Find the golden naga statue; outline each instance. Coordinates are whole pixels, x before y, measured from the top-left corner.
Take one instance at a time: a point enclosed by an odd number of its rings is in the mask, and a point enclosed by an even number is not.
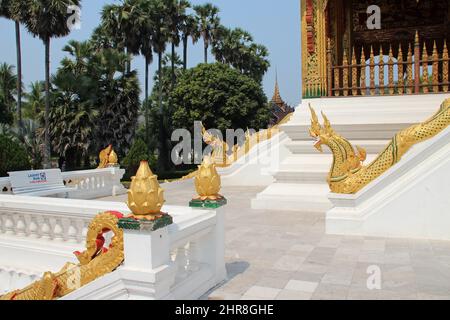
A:
[[[334,159],[328,178],[331,191],[335,193],[348,194],[354,194],[358,192],[401,160],[402,156],[409,151],[412,146],[432,138],[447,128],[450,123],[450,99],[446,99],[442,104],[438,112],[425,122],[410,127],[404,130],[400,131],[382,153],[370,164],[366,166],[362,165],[366,158],[366,153],[364,149],[357,147],[357,153],[351,143],[333,130],[330,122],[322,112],[324,123],[323,128],[319,123],[318,118],[314,110],[310,107],[312,116],[310,133],[312,137],[316,139],[314,146],[322,153],[322,145],[326,145],[331,149]]]
[[[124,260],[123,237],[123,232],[118,226],[118,222],[122,215],[117,212],[106,212],[96,216],[90,224],[86,238],[86,251],[82,252],[74,252],[80,264],[67,263],[57,274],[46,272],[42,278],[22,290],[16,290],[0,297],[0,300],[54,300],[63,297],[93,281],[107,274],[112,272],[120,266]],[[104,247],[105,242],[104,233],[113,232],[113,236],[110,244],[108,248]]]
[[[99,160],[100,160],[99,164],[98,169],[100,169],[117,166],[118,164],[118,157],[114,150],[113,149],[112,145],[109,145],[109,146],[102,150],[99,155]]]
[[[136,175],[132,179],[130,189],[128,192],[128,200],[127,204],[133,214],[133,218],[140,220],[141,219],[153,221],[163,216],[161,209],[165,201],[164,198],[164,191],[159,185],[157,177],[151,170],[147,161],[142,161]]]
[[[219,200],[224,198],[219,194],[221,187],[221,180],[220,176],[217,171],[213,160],[211,156],[205,156],[203,161],[201,165],[198,170],[197,174],[194,181],[196,190],[199,196],[193,199],[196,200],[203,200],[201,201],[210,200]]]
[[[202,133],[203,139],[206,144],[211,146],[213,149],[212,155],[213,159],[224,159],[226,163],[227,152],[229,151],[229,147],[227,143],[218,137],[215,136],[209,133],[203,125],[202,126]]]

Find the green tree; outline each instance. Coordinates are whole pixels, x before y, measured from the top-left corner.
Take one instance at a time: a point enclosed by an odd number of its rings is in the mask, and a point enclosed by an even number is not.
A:
[[[66,165],[68,169],[75,169],[81,167],[81,161],[87,158],[91,145],[95,141],[94,134],[98,112],[93,106],[90,100],[85,98],[85,92],[89,90],[94,83],[87,77],[76,73],[61,69],[52,79],[53,86],[52,107],[50,114],[50,131],[53,148],[58,155],[66,160]]]
[[[68,10],[70,6],[80,6],[80,0],[21,0],[20,5],[26,13],[23,18],[25,25],[29,32],[38,37],[43,41],[45,48],[45,125],[44,134],[45,138],[44,167],[50,167],[50,124],[49,120],[50,114],[50,48],[51,38],[67,36],[70,32],[68,20],[70,16]]]
[[[9,109],[9,107],[5,100],[4,96],[1,93],[0,96],[0,124],[7,125],[12,125],[13,121],[13,115]]]
[[[22,63],[21,44],[21,40],[20,23],[22,22],[24,15],[23,8],[20,4],[21,0],[2,0],[0,3],[0,16],[14,21],[15,26],[16,48],[17,70],[16,90],[17,96],[17,113],[18,127],[22,130],[22,92],[23,88],[22,81]]]
[[[201,121],[208,128],[216,128],[225,133],[226,129],[240,129],[252,128],[258,130],[267,127],[270,117],[270,110],[261,84],[253,79],[226,65],[219,63],[213,64],[202,64],[192,69],[188,70],[179,78],[176,89],[170,95],[174,109],[173,114],[173,125],[178,128],[192,129],[194,121]]]
[[[210,3],[206,3],[208,4],[194,6],[194,9],[197,15],[199,30],[204,42],[204,62],[208,64],[208,50],[210,45],[214,38],[215,32],[219,29],[220,23],[219,12],[219,8]]]
[[[44,144],[43,146],[42,136],[40,132],[39,124],[35,121],[30,119],[24,119],[22,133],[24,146],[30,159],[31,163],[31,169],[39,169],[42,167],[43,155],[43,150]]]
[[[0,134],[0,177],[7,176],[8,172],[15,171],[28,170],[31,168],[29,159],[26,150],[22,147],[20,143],[14,139],[8,136]]]
[[[129,73],[123,71],[123,61],[129,59],[127,55],[112,49],[106,49],[94,55],[89,67],[88,72],[93,82],[96,83],[96,103],[99,113],[98,123],[96,125],[96,139],[98,143],[97,147],[99,148],[104,145],[113,144],[120,156],[125,155],[129,148],[135,134],[135,130],[139,113],[140,101],[139,97],[140,93],[140,88],[135,70]]]
[[[25,119],[30,119],[36,121],[38,126],[41,128],[44,122],[45,98],[44,96],[45,92],[45,84],[41,81],[38,81],[31,83],[29,92],[24,93],[25,100],[24,107],[24,115],[23,113]],[[26,125],[24,123],[24,128]]]
[[[155,73],[154,81],[155,85],[151,95],[146,103],[150,113],[149,122],[150,136],[151,138],[148,145],[149,147],[149,151],[153,154],[157,151],[158,155],[161,149],[161,145],[163,145],[165,150],[172,150],[172,143],[170,139],[172,133],[175,128],[172,121],[173,109],[170,99],[170,94],[173,90],[171,89],[172,73],[171,63],[173,59],[175,63],[175,75],[177,80],[182,75],[183,71],[182,66],[182,62],[177,54],[172,60],[171,55],[166,54],[163,59],[162,64],[161,77],[162,81],[160,82],[159,73]],[[160,84],[163,89],[161,97],[163,112],[160,112],[159,105],[159,88]],[[167,159],[166,165],[164,168],[158,167],[159,172],[170,169],[170,163]],[[161,134],[160,130],[164,130]],[[164,140],[160,139],[164,136]]]
[[[212,51],[217,61],[231,65],[242,73],[251,77],[260,82],[270,66],[270,63],[267,58],[268,56],[268,51],[266,47],[255,43],[251,34],[239,28],[231,29],[221,27],[219,32],[220,36],[214,41]]]
[[[14,96],[17,92],[16,87],[17,77],[14,72],[14,67],[5,63],[0,64],[0,123],[12,125],[14,120],[13,116],[13,112],[15,103],[15,98]]]
[[[169,9],[165,1],[157,0],[152,0],[149,8],[150,16],[150,21],[152,21],[153,26],[152,39],[153,39],[152,43],[154,52],[158,54],[158,78],[162,78],[163,55],[170,38],[170,27],[168,18],[170,14]],[[159,137],[160,142],[159,151],[158,164],[161,169],[165,170],[167,166],[169,157],[167,148],[165,143],[166,139],[164,128],[163,117],[163,89],[162,84],[160,81],[157,85],[158,91],[158,107],[161,118],[160,124]]]
[[[136,138],[130,150],[125,158],[120,163],[125,167],[126,171],[126,177],[129,178],[134,175],[137,171],[139,167],[141,161],[149,161],[149,165],[153,168],[156,163],[155,157],[150,156],[148,148],[146,143],[142,139]]]

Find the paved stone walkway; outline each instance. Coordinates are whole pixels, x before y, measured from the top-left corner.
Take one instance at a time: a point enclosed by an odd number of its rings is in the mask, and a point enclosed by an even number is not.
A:
[[[227,282],[207,294],[204,299],[231,300],[240,299],[264,300],[283,299],[305,300],[330,299],[450,299],[450,242],[407,239],[392,239],[325,235],[325,214],[308,213],[306,208],[299,208],[298,212],[251,210],[250,201],[263,188],[236,187],[230,188],[224,187],[222,192],[228,199],[226,222],[226,257],[228,276]],[[167,184],[162,187],[166,189],[167,205],[185,205],[195,192],[191,181],[186,182]],[[381,272],[381,290],[369,290],[367,284],[369,267],[379,268]],[[122,200],[125,198],[115,198],[110,200]]]

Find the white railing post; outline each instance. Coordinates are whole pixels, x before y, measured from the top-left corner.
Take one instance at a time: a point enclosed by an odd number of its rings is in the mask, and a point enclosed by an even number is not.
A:
[[[130,297],[134,299],[145,299],[149,297],[149,291],[153,299],[166,299],[170,298],[170,291],[171,287],[175,281],[175,269],[171,260],[170,253],[170,238],[168,226],[173,223],[172,217],[166,215],[158,221],[135,220],[132,218],[120,220],[119,227],[123,229],[124,237],[124,264],[120,271],[128,281],[137,278],[144,280],[148,284],[144,286],[140,285],[135,288],[135,292],[129,292]]]

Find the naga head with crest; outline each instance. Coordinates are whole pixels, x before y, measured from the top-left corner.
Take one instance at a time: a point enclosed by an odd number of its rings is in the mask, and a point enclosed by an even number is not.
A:
[[[311,113],[311,123],[310,134],[316,141],[314,144],[314,146],[318,151],[323,152],[322,146],[323,144],[327,145],[329,142],[336,134],[332,128],[330,122],[324,113],[322,111],[322,116],[324,120],[324,124],[322,127],[319,121],[318,116],[313,108],[309,105]]]

